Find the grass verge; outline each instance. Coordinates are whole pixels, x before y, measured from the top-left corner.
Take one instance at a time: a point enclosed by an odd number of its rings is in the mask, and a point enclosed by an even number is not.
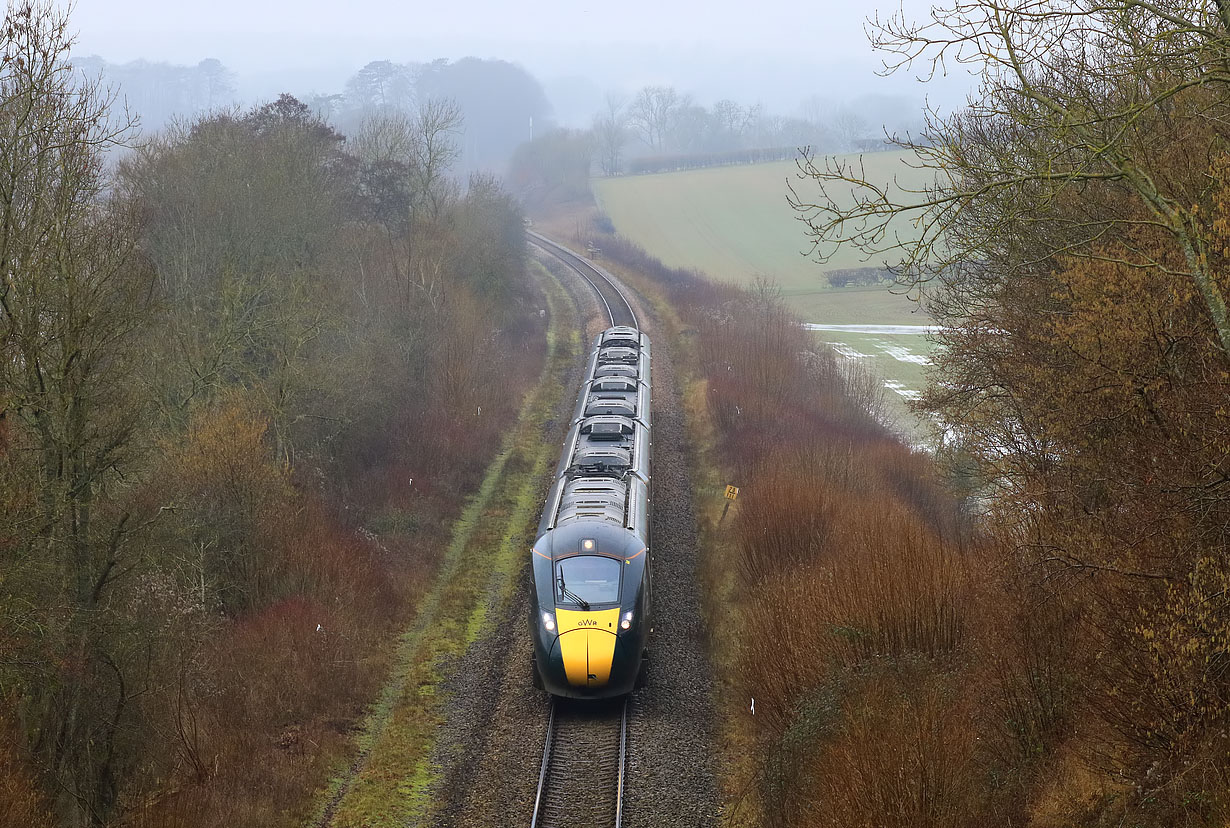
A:
[[[536,523],[540,482],[554,461],[557,445],[543,441],[544,427],[566,386],[562,379],[581,352],[579,333],[561,329],[571,300],[545,269],[539,268],[550,310],[547,362],[537,385],[528,393],[516,423],[506,436],[500,452],[487,471],[479,489],[456,522],[434,587],[425,595],[411,626],[400,638],[393,673],[361,727],[357,740],[361,759],[335,777],[323,798],[318,825],[348,828],[409,824],[426,816],[430,807],[426,794],[435,777],[429,761],[443,716],[444,665],[456,661],[479,636],[490,613],[511,599],[525,559],[523,545],[516,543]]]

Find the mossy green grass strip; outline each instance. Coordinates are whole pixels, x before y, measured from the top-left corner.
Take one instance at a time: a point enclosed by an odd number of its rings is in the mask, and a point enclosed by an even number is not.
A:
[[[547,362],[536,386],[527,396],[515,425],[505,437],[500,452],[489,467],[478,490],[457,520],[433,588],[423,597],[412,624],[400,638],[393,673],[363,724],[356,743],[362,757],[355,772],[340,773],[322,799],[323,803],[335,803],[330,819],[320,821],[335,828],[369,828],[418,824],[431,810],[429,794],[437,775],[430,761],[443,720],[445,665],[457,663],[468,647],[483,635],[492,610],[506,605],[514,594],[518,576],[527,562],[528,541],[538,518],[539,496],[559,447],[544,440],[544,427],[566,390],[565,376],[580,355],[580,334],[574,329],[564,329],[575,314],[570,297],[545,269],[532,262],[540,274],[549,309]]]

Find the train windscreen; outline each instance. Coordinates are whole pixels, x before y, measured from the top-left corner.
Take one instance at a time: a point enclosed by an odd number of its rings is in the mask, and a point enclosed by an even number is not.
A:
[[[557,604],[597,604],[618,602],[621,571],[620,561],[608,557],[583,555],[562,560],[556,564],[555,589]]]

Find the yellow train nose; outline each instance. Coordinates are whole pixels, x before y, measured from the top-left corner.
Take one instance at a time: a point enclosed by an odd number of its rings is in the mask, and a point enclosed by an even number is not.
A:
[[[602,687],[609,681],[616,640],[616,628],[620,611],[616,608],[611,610],[587,611],[556,610],[556,618],[559,631],[559,643],[566,676],[570,684],[579,687]]]

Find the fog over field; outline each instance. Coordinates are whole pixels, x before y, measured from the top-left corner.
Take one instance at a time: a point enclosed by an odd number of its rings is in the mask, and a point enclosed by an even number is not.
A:
[[[865,94],[905,96],[920,108],[925,97],[945,109],[962,103],[971,80],[961,72],[922,87],[911,74],[879,79],[875,73],[879,65],[862,30],[867,9],[861,4],[827,2],[804,7],[782,0],[769,0],[754,7],[732,2],[706,4],[702,11],[690,2],[567,3],[550,0],[527,8],[490,0],[447,4],[402,4],[364,0],[340,7],[317,0],[252,4],[233,0],[184,6],[141,0],[84,0],[74,7],[72,24],[79,34],[74,57],[98,56],[113,64],[139,59],[192,66],[207,58],[217,59],[235,73],[234,89],[245,105],[289,91],[297,95],[339,92],[349,77],[372,60],[414,63],[471,56],[502,59],[519,64],[542,83],[560,126],[587,126],[609,91],[629,95],[645,85],[672,85],[705,105],[726,97],[788,116],[799,114],[805,100],[836,106]],[[930,4],[916,0],[903,4],[907,16],[923,17]]]

